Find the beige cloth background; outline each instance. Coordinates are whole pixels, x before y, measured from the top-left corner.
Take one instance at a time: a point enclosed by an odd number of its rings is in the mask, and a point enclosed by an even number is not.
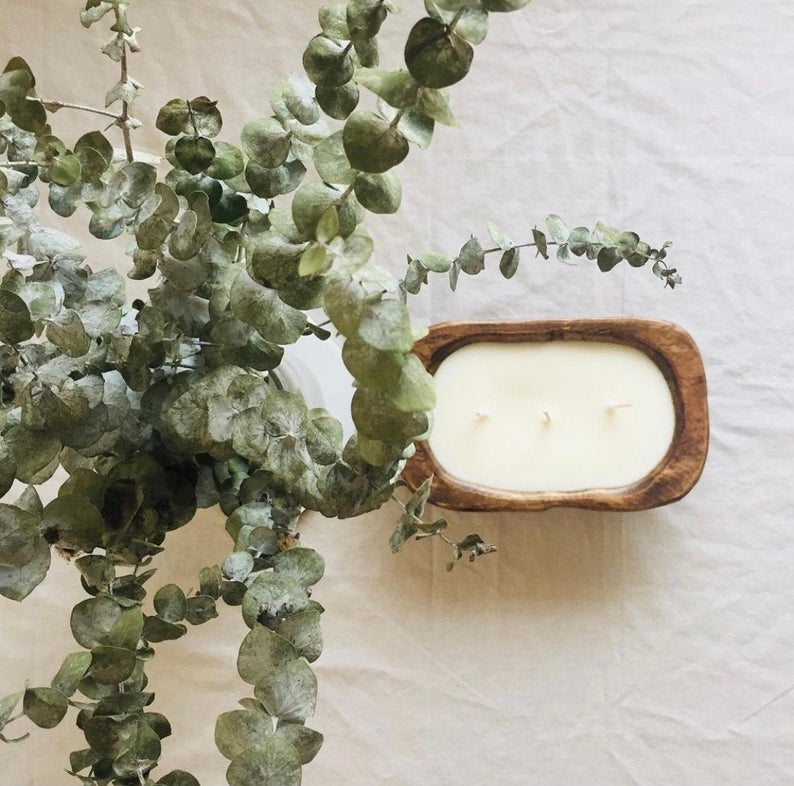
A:
[[[406,202],[399,216],[367,220],[383,262],[398,270],[407,252],[454,251],[491,218],[522,239],[551,211],[574,223],[605,221],[636,230],[653,242],[675,240],[671,258],[685,276],[683,289],[665,293],[648,270],[619,269],[610,274],[526,258],[516,279],[505,283],[493,270],[450,295],[441,282],[415,303],[422,320],[635,315],[671,319],[689,329],[701,346],[710,380],[712,450],[701,482],[683,502],[657,511],[626,515],[561,510],[533,515],[449,515],[454,532],[476,531],[500,544],[499,554],[445,574],[446,551],[433,544],[412,544],[396,558],[386,548],[395,509],[346,523],[306,517],[303,537],[327,557],[328,573],[315,595],[325,606],[326,650],[318,664],[321,704],[312,725],[326,734],[326,745],[305,774],[305,785],[392,786],[629,786],[779,786],[794,782],[794,537],[791,530],[794,371],[792,285],[794,142],[794,15],[788,0],[668,0],[540,0],[520,13],[493,16],[490,37],[477,52],[472,73],[452,94],[461,130],[439,129],[429,152],[414,150],[400,170]],[[166,99],[206,94],[220,100],[231,142],[247,119],[268,114],[267,96],[279,73],[299,69],[303,42],[316,31],[316,4],[297,0],[139,0],[130,11],[146,52],[131,61],[131,72],[147,87],[137,113],[149,122]],[[162,647],[150,670],[158,705],[175,723],[160,773],[181,765],[197,773],[205,786],[221,785],[226,764],[212,746],[213,717],[245,694],[232,665],[241,624],[233,612]],[[41,96],[97,103],[117,77],[114,66],[96,52],[106,34],[79,31],[77,0],[0,0],[0,54],[24,54],[38,74]],[[28,602],[0,604],[0,693],[48,682],[71,642],[67,610],[81,596],[73,570],[60,562]],[[0,747],[0,786],[60,786],[71,781],[63,771],[68,750],[81,746],[81,734],[66,723],[59,732],[36,731],[23,748]],[[199,567],[225,555],[221,517],[206,515],[173,536],[180,555],[164,562],[160,579],[190,586]],[[385,66],[398,64],[401,38],[422,7],[406,0],[403,16],[388,24],[383,37]],[[87,119],[64,111],[56,117],[67,140]],[[157,132],[139,132],[135,145],[156,153],[164,141]],[[98,263],[110,258],[107,245],[92,242],[88,251]]]

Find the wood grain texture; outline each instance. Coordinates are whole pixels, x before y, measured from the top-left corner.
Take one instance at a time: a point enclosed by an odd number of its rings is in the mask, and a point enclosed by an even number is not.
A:
[[[548,321],[442,323],[431,327],[428,335],[414,346],[414,351],[432,375],[448,355],[466,345],[479,342],[521,342],[586,341],[624,344],[644,352],[659,368],[670,387],[675,411],[675,428],[670,448],[656,467],[639,481],[625,487],[605,489],[598,488],[569,492],[514,492],[480,486],[459,480],[445,471],[436,461],[427,443],[417,443],[417,452],[408,462],[402,474],[404,480],[414,489],[429,475],[435,475],[430,497],[432,504],[451,509],[474,511],[515,511],[542,510],[558,506],[619,511],[643,510],[671,503],[681,498],[691,490],[701,475],[708,449],[709,429],[706,378],[699,350],[687,332],[672,323],[631,318]]]

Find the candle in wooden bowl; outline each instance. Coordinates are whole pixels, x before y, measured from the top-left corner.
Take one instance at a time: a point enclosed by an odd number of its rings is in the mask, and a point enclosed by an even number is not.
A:
[[[402,474],[414,486],[430,474],[436,475],[430,501],[450,508],[478,510],[514,510],[541,509],[557,505],[633,511],[668,503],[688,493],[701,473],[707,450],[708,426],[705,379],[699,352],[688,334],[672,324],[646,320],[618,319],[511,323],[459,323],[434,326],[416,350],[436,379],[437,399],[434,427],[428,442],[422,444]]]

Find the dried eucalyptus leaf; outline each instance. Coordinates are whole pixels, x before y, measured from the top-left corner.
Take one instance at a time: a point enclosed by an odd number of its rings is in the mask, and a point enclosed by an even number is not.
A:
[[[180,639],[187,631],[186,626],[180,623],[171,623],[154,616],[146,616],[144,622],[142,635],[145,640],[152,643]]]
[[[245,682],[255,685],[266,676],[271,673],[282,664],[299,657],[299,653],[293,645],[283,637],[261,624],[256,623],[242,641],[237,660],[237,669],[240,676]]]
[[[319,751],[323,743],[324,739],[322,734],[301,724],[289,723],[280,723],[275,736],[282,737],[293,745],[298,751],[300,758],[301,764],[304,765],[312,761]]]
[[[278,628],[278,634],[293,644],[299,656],[306,658],[310,662],[314,662],[322,654],[323,641],[320,623],[321,613],[314,609],[308,609],[285,619]]]
[[[29,310],[23,299],[16,294],[3,288],[0,292],[0,339],[7,344],[16,344],[31,338],[34,334],[34,327]]]
[[[422,363],[417,356],[410,354],[406,358],[401,370],[401,374],[396,386],[392,391],[392,400],[397,409],[407,412],[415,412],[430,411],[435,407],[436,399],[433,378],[425,369]]]
[[[248,749],[274,733],[274,719],[265,713],[244,709],[222,713],[216,720],[214,737],[216,746],[221,754],[228,759],[234,759]]]
[[[323,558],[315,550],[308,548],[296,547],[280,553],[271,558],[270,563],[277,574],[294,578],[305,587],[311,586],[318,582],[324,574],[325,566]]]
[[[411,424],[411,413],[407,413],[397,409],[393,403],[388,393],[382,391],[365,388],[360,388],[355,391],[351,404],[351,412],[354,423],[358,431],[366,437],[385,442],[395,441],[404,434]]]
[[[301,161],[295,159],[287,161],[279,167],[271,168],[259,165],[252,161],[247,162],[245,173],[245,178],[253,193],[257,196],[269,199],[279,195],[289,193],[297,188],[306,173],[306,168]]]
[[[470,44],[450,30],[446,24],[427,16],[416,23],[409,34],[405,47],[405,61],[411,75],[423,86],[433,88],[442,88],[452,85],[464,78],[470,69],[473,58],[473,50]]]
[[[254,163],[267,168],[275,168],[284,164],[289,154],[291,141],[290,133],[274,118],[264,118],[249,123],[244,127],[241,136],[242,149],[245,153]]]
[[[92,659],[91,653],[86,651],[79,651],[68,655],[52,681],[51,687],[70,698],[77,690],[91,663]]]
[[[316,123],[320,118],[320,109],[315,97],[315,87],[304,75],[291,74],[287,79],[283,89],[283,100],[291,115],[303,125],[310,125]]]
[[[49,568],[51,559],[50,548],[44,539],[40,539],[39,544],[31,560],[21,567],[8,567],[0,566],[0,594],[12,600],[22,601],[42,582]]]
[[[248,576],[254,568],[254,558],[249,552],[245,551],[231,553],[224,561],[222,567],[223,574],[228,580],[243,582]]]
[[[341,192],[325,183],[304,183],[295,194],[292,204],[292,217],[296,227],[305,238],[312,239],[317,238],[318,223],[327,210],[332,207],[336,207],[339,226],[339,234],[343,237],[347,237],[355,230],[357,222],[354,210],[348,201],[340,202]]]
[[[361,338],[375,348],[386,351],[406,352],[411,350],[413,343],[413,335],[410,323],[410,317],[405,304],[397,300],[381,300],[364,308],[362,312],[358,331]]]
[[[174,154],[181,168],[191,174],[197,174],[206,171],[212,164],[215,158],[215,148],[211,140],[205,137],[200,137],[183,136],[177,140],[174,150]]]
[[[325,139],[314,148],[313,161],[318,174],[325,182],[346,185],[352,183],[356,175],[351,167],[344,150],[342,138],[342,131],[338,131]]]
[[[253,281],[245,272],[241,272],[232,286],[230,294],[230,304],[233,314],[242,321],[254,327],[266,340],[279,344],[292,344],[301,337],[305,328],[307,319],[304,313],[284,303],[274,290],[262,286]]]
[[[97,645],[91,649],[92,661],[89,675],[100,684],[116,685],[128,679],[132,674],[136,665],[136,653],[132,650],[106,645]]]
[[[188,598],[186,608],[185,619],[188,623],[195,626],[203,624],[210,620],[218,616],[215,600],[211,597],[203,595],[199,595]]]
[[[116,601],[106,596],[98,596],[78,603],[73,609],[71,615],[71,627],[72,633],[77,643],[85,648],[89,649],[105,640],[113,627],[121,617],[123,610]]]
[[[402,193],[400,181],[393,172],[387,172],[380,174],[359,174],[354,181],[354,192],[360,204],[369,211],[378,214],[393,214],[400,208]]]
[[[342,354],[343,362],[352,375],[364,386],[384,390],[392,389],[399,380],[405,358],[404,354],[396,352],[384,352],[375,348],[358,337],[354,337],[347,340],[343,347]]]
[[[304,587],[292,577],[279,575],[272,573],[263,573],[257,577],[246,593],[242,605],[242,612],[245,623],[251,628],[259,621],[268,621],[276,620],[305,609],[308,603],[308,596]]]
[[[39,517],[31,513],[7,504],[0,504],[0,566],[14,568],[22,567],[30,562],[36,551],[41,537],[39,529]]]
[[[314,37],[309,43],[303,55],[303,66],[308,76],[315,85],[326,87],[339,87],[349,82],[353,76],[355,68],[349,49],[340,42],[322,34]]]
[[[184,618],[187,606],[187,600],[184,593],[180,587],[175,584],[169,584],[160,588],[155,595],[153,602],[155,610],[158,616],[168,622],[175,623],[179,622]]]
[[[57,543],[67,548],[88,552],[101,545],[105,527],[104,520],[99,510],[81,497],[73,494],[66,494],[55,499],[44,508],[41,525],[42,531],[49,542]]]
[[[232,761],[226,773],[226,777],[230,786],[250,786],[254,784],[278,784],[278,786],[301,786],[301,768],[300,755],[294,746],[280,737],[272,736],[254,746],[247,749]]]
[[[505,250],[501,257],[499,265],[500,272],[508,280],[514,276],[518,269],[520,250],[519,248],[515,247]]]
[[[300,658],[282,665],[260,680],[255,687],[255,697],[259,699],[270,714],[282,720],[302,723],[315,712],[317,695],[317,679],[306,659]]]
[[[91,347],[91,341],[86,331],[82,321],[78,313],[72,309],[64,309],[54,318],[48,322],[47,331],[47,337],[52,344],[64,351],[67,356],[75,358],[84,356]]]
[[[172,99],[159,110],[156,120],[156,127],[164,133],[170,136],[177,136],[188,131],[189,113],[187,101],[183,99]]]
[[[59,691],[52,688],[34,688],[25,690],[23,701],[23,710],[28,719],[41,728],[48,729],[56,727],[64,717],[68,708],[68,701],[65,695]]]
[[[367,173],[383,173],[400,163],[405,159],[409,151],[408,141],[398,128],[372,112],[357,110],[347,118],[343,131],[343,141],[345,152],[353,168]]]
[[[329,87],[317,86],[315,90],[315,97],[320,107],[329,117],[339,120],[345,120],[356,108],[360,98],[358,86],[352,82],[336,87]]]

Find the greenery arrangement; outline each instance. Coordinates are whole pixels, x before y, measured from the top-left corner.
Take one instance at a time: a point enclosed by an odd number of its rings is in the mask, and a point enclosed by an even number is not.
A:
[[[184,770],[154,776],[170,723],[154,707],[144,668],[158,646],[215,617],[218,602],[239,607],[250,630],[241,643],[236,668],[253,693],[217,719],[215,736],[231,786],[293,786],[322,744],[322,735],[305,724],[315,709],[317,683],[310,664],[321,654],[321,605],[310,596],[324,569],[322,557],[297,539],[295,523],[303,508],[345,518],[376,509],[394,496],[403,463],[426,432],[434,400],[432,380],[410,350],[422,331],[411,325],[407,301],[435,273],[447,274],[453,290],[460,274],[477,275],[493,253],[507,279],[516,273],[523,248],[564,261],[583,256],[606,272],[623,260],[638,268],[648,263],[667,287],[681,280],[665,261],[666,251],[604,225],[570,228],[554,215],[524,243],[515,243],[489,224],[493,248],[471,236],[454,257],[433,252],[411,258],[400,281],[372,263],[373,243],[363,226],[366,215],[398,211],[402,191],[394,170],[413,146],[428,147],[436,123],[454,124],[446,89],[466,76],[492,13],[517,10],[529,0],[425,0],[426,15],[413,26],[404,49],[405,68],[379,69],[377,34],[395,7],[390,0],[358,0],[319,9],[320,30],[302,52],[305,75],[283,78],[271,96],[271,115],[246,124],[238,145],[221,140],[222,116],[214,100],[175,98],[160,109],[155,125],[166,137],[167,172],[133,150],[134,103],[141,86],[128,72],[128,59],[139,50],[138,31],[127,18],[132,0],[86,0],[80,14],[84,26],[110,22],[111,37],[102,51],[120,67],[103,109],[38,99],[35,79],[24,59],[12,58],[0,77],[0,249],[5,265],[0,294],[0,495],[25,484],[17,500],[0,504],[0,595],[21,602],[45,578],[53,551],[72,561],[87,597],[72,610],[71,629],[80,649],[68,655],[49,686],[31,687],[0,699],[0,741],[16,742],[11,723],[22,714],[42,729],[59,725],[72,707],[87,746],[71,754],[68,771],[86,786],[194,786],[198,779]],[[345,443],[339,421],[280,384],[277,372],[285,344],[329,339],[332,330],[344,338],[343,360],[357,382],[350,402],[357,434]],[[224,513],[231,544],[228,558],[201,571],[194,595],[172,584],[154,589],[152,559],[166,547],[168,532],[191,523],[197,509],[218,505]],[[91,235],[130,243],[130,278],[155,280],[146,300],[127,301],[124,280],[114,269],[91,269],[71,237],[41,225],[36,203],[45,195],[52,211],[66,218],[87,207]],[[452,562],[494,550],[476,535],[451,540],[444,520],[424,521],[430,478],[406,500],[390,545],[397,552],[410,538],[442,537],[452,548]],[[115,129],[88,133],[70,144],[54,135],[49,117],[63,108],[93,112]],[[44,505],[36,489],[62,466],[68,474],[56,497]],[[362,88],[377,97],[368,110]],[[119,134],[124,150],[113,149],[112,134]],[[312,321],[316,308],[328,321]]]

